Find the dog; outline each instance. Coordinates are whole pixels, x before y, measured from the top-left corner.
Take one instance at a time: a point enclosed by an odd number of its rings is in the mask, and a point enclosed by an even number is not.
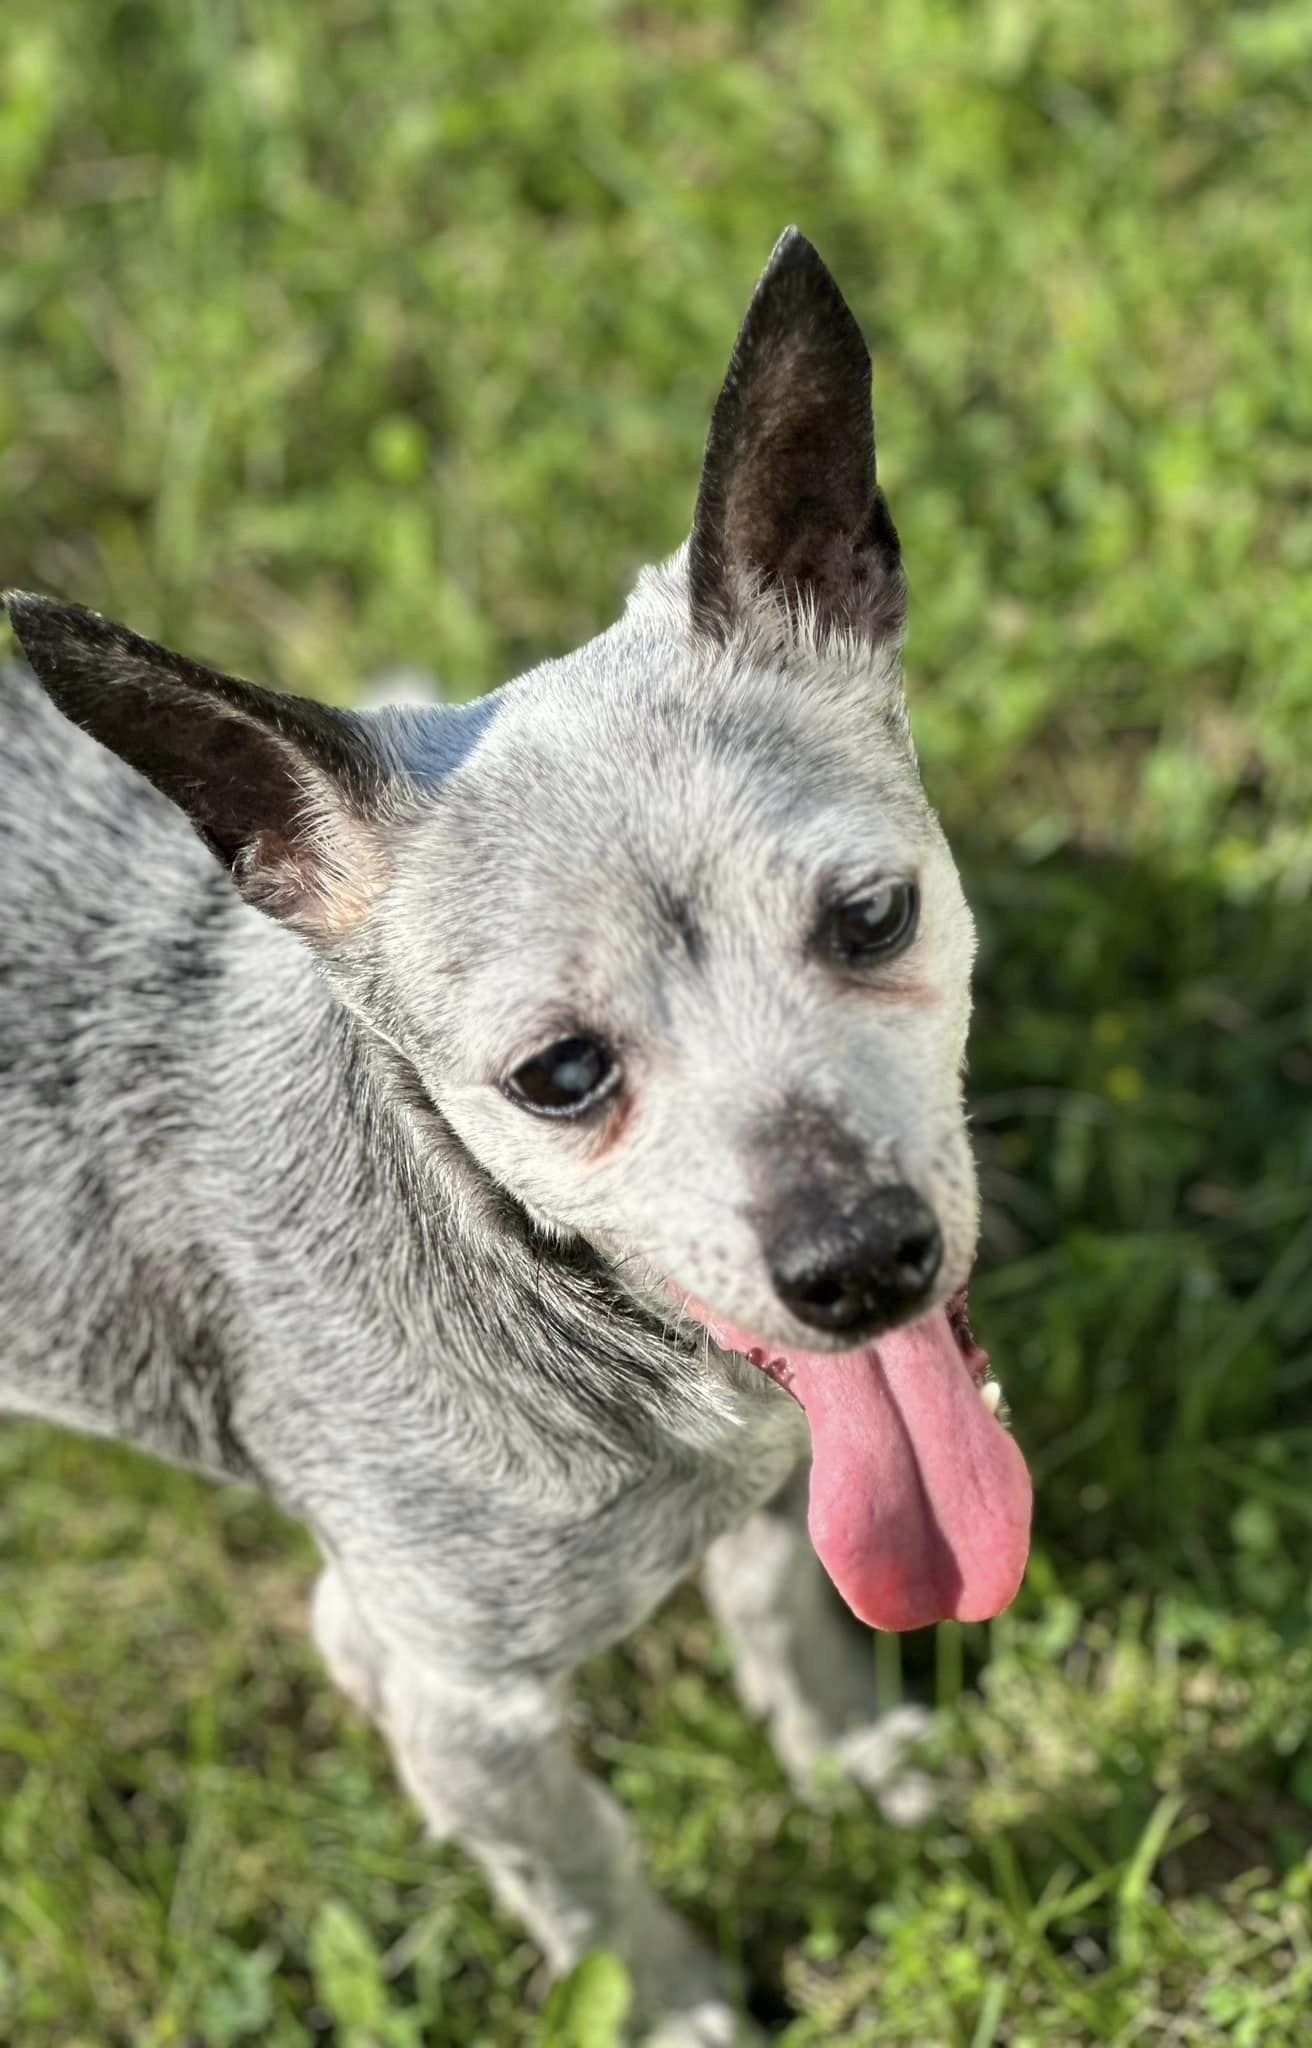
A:
[[[334,1679],[380,1725],[433,1832],[470,1850],[558,1972],[596,1944],[626,1958],[640,2039],[661,2048],[722,2048],[749,2028],[714,1958],[647,1885],[619,1807],[571,1758],[566,1686],[574,1667],[631,1631],[699,1562],[744,1695],[799,1784],[830,1751],[894,1804],[909,1725],[872,1720],[869,1654],[826,1580],[864,1624],[893,1629],[993,1615],[1014,1596],[1026,1562],[1030,1482],[963,1310],[978,1208],[962,1101],[973,927],[947,843],[922,791],[899,683],[906,593],[897,534],[876,476],[868,355],[858,326],[816,250],[790,228],[756,285],[713,416],[688,542],[641,576],[618,624],[475,703],[344,711],[219,675],[78,607],[15,592],[6,607],[27,663],[4,674],[2,1078],[0,1403],[264,1489],[311,1529],[323,1553],[313,1628]]]

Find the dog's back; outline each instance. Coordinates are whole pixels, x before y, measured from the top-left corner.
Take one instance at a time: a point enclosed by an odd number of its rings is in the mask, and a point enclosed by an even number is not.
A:
[[[206,1121],[192,1054],[211,1006],[224,998],[225,933],[245,911],[184,821],[147,783],[62,718],[26,671],[0,668],[0,725],[7,766],[7,800],[0,818],[0,879],[6,907],[0,953],[0,1304],[6,1339],[0,1355],[0,1405],[138,1439],[169,1453],[241,1470],[225,1435],[215,1263],[203,1220],[189,1213],[188,1189]],[[191,1359],[189,1376],[169,1369],[181,1351]]]

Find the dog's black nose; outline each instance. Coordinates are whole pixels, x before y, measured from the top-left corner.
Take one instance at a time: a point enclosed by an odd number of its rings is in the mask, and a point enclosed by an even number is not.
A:
[[[925,1297],[937,1273],[942,1258],[942,1239],[935,1217],[922,1198],[906,1185],[896,1185],[873,1192],[850,1216],[812,1215],[790,1223],[769,1245],[765,1256],[778,1297],[798,1320],[813,1328],[840,1335],[871,1331],[902,1318]]]

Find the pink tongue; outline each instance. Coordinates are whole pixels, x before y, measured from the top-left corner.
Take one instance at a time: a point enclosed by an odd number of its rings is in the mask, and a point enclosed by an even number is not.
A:
[[[807,1414],[814,1447],[808,1524],[817,1553],[846,1601],[862,1620],[884,1630],[912,1629],[945,1619],[980,1620],[996,1614],[1012,1600],[1020,1584],[1028,1553],[1032,1490],[1023,1457],[1012,1438],[986,1409],[941,1307],[907,1329],[891,1332],[860,1352],[838,1356],[795,1351],[782,1354],[792,1373],[788,1383]]]
[[[816,1551],[844,1599],[862,1620],[884,1630],[910,1629],[950,1618],[966,1621],[989,1618],[1009,1604],[1018,1589],[1028,1556],[1032,1496],[1029,1475],[1018,1447],[984,1404],[942,1307],[857,1352],[840,1354],[766,1350],[751,1332],[725,1323],[701,1303],[682,1297],[721,1346],[786,1369],[776,1373],[806,1410],[812,1441],[809,1529]]]

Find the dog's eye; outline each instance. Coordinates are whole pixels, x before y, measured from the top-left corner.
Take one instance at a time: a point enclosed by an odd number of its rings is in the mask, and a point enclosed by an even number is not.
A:
[[[860,961],[888,957],[904,948],[914,934],[919,914],[919,890],[913,881],[889,880],[864,895],[837,906],[829,920],[828,934],[835,951],[845,958]]]
[[[522,1106],[541,1114],[560,1117],[574,1116],[590,1109],[612,1091],[619,1079],[619,1070],[608,1050],[598,1042],[579,1037],[560,1041],[531,1058],[512,1073],[504,1085],[508,1095]]]

